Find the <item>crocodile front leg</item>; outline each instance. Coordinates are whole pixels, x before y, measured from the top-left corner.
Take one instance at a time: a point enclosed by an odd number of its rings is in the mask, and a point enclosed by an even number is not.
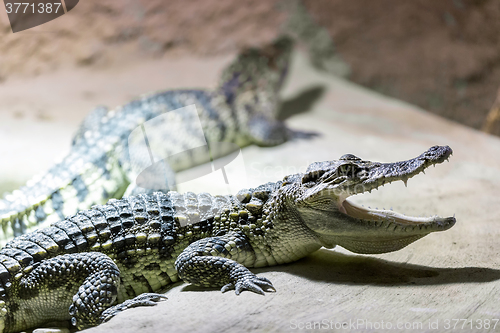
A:
[[[211,237],[200,240],[193,243],[184,250],[178,257],[175,264],[179,277],[186,281],[196,285],[207,287],[221,287],[222,292],[234,289],[238,296],[242,291],[247,290],[264,295],[264,291],[276,291],[272,284],[268,279],[257,276],[247,269],[243,264],[252,265],[256,259],[255,254],[246,236],[238,233],[231,233],[218,237]]]

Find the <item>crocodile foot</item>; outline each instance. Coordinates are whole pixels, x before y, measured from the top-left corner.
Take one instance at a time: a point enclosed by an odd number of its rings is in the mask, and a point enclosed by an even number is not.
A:
[[[269,280],[263,277],[259,277],[249,271],[247,271],[238,275],[235,280],[223,286],[221,289],[222,292],[225,292],[229,290],[235,290],[236,295],[239,295],[242,291],[247,290],[252,291],[258,294],[265,295],[264,291],[269,292],[275,292],[276,290],[272,284]]]

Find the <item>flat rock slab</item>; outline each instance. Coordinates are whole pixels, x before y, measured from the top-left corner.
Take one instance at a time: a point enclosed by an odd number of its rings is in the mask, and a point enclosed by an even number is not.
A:
[[[308,164],[317,161],[335,159],[348,152],[369,160],[389,162],[412,158],[434,145],[449,145],[455,151],[450,161],[410,179],[407,189],[401,181],[372,192],[354,197],[353,201],[374,207],[383,207],[411,215],[425,215],[456,216],[457,224],[449,231],[432,234],[397,252],[381,255],[355,255],[341,248],[331,250],[323,249],[295,263],[252,271],[271,280],[278,291],[261,296],[247,291],[236,297],[233,292],[222,293],[218,290],[207,290],[180,282],[165,293],[170,298],[154,307],[129,310],[88,332],[227,332],[251,330],[277,332],[294,330],[329,329],[347,331],[378,332],[386,330],[420,332],[453,331],[500,331],[500,258],[500,220],[500,140],[435,116],[406,103],[382,96],[342,80],[322,74],[312,69],[300,54],[295,57],[290,79],[284,93],[286,100],[282,112],[291,128],[319,132],[319,136],[309,140],[297,140],[272,148],[247,147],[241,151],[247,173],[249,186],[279,180],[286,174],[304,171]],[[33,163],[31,152],[46,150],[44,140],[12,131],[7,133],[0,125],[0,148],[2,158],[22,164]],[[189,62],[174,68],[165,65],[169,72],[156,82],[166,87],[175,87],[176,75],[187,85],[205,86],[216,80],[218,71],[228,59],[213,59],[197,67],[203,70],[201,83]],[[156,64],[148,63],[134,69],[134,79],[130,89],[126,78],[116,83],[112,71],[98,73],[103,86],[124,85],[123,90],[147,92],[149,87],[145,82],[158,79],[159,73],[150,70]],[[48,150],[60,153],[67,149],[72,132],[88,110],[81,108],[67,121],[69,125]],[[215,180],[204,185],[181,184],[180,189],[224,193],[225,184]],[[18,179],[29,178],[28,170],[16,172],[13,166],[0,165]],[[78,104],[80,100],[62,98],[61,104],[53,100],[60,110]],[[78,90],[80,77],[92,80],[88,72],[72,73]],[[64,118],[55,116],[53,121],[46,121],[48,127],[38,126],[49,136],[52,124]],[[109,100],[121,102],[120,89],[114,87]],[[11,147],[18,142],[24,143],[22,152]],[[39,165],[50,165],[50,154]],[[10,120],[23,122],[30,127],[30,119]],[[11,115],[4,112],[0,116],[8,120]],[[98,92],[105,101],[106,90]],[[124,78],[128,70],[119,73]]]

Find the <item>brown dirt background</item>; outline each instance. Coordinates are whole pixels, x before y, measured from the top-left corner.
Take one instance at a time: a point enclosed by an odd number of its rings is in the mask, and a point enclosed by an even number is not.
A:
[[[430,111],[477,129],[481,128],[495,99],[500,82],[500,0],[415,0],[411,1],[383,0],[374,1],[304,0],[305,6],[317,22],[327,28],[335,43],[338,53],[350,67],[352,81],[387,95],[410,102]],[[5,11],[0,10],[0,83],[12,77],[39,75],[64,68],[86,67],[95,69],[120,66],[166,56],[182,56],[188,54],[204,57],[231,53],[240,48],[266,42],[276,37],[287,17],[284,0],[197,0],[188,1],[134,0],[83,0],[69,13],[49,23],[18,33],[12,34]],[[500,125],[493,131],[500,136]]]
[[[351,67],[353,81],[387,95],[401,99],[448,118],[478,129],[482,127],[486,114],[493,104],[497,90],[500,86],[500,0],[417,0],[411,1],[383,0],[373,1],[307,0],[306,5],[319,23],[327,27],[344,59]]]

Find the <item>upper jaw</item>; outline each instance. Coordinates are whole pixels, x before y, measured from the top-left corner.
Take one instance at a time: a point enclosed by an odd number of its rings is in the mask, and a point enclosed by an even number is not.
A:
[[[309,198],[313,198],[324,192],[329,195],[339,197],[339,204],[348,197],[352,195],[367,192],[394,181],[401,180],[406,184],[408,179],[422,172],[427,168],[433,165],[444,162],[452,155],[452,149],[448,146],[433,146],[417,157],[409,160],[391,163],[381,163],[368,161],[354,160],[344,160],[321,162],[311,164],[302,178],[305,190],[299,201],[305,201]]]
[[[417,157],[409,160],[391,163],[377,163],[367,162],[367,165],[361,167],[359,181],[345,184],[342,189],[349,195],[358,194],[370,191],[391,182],[400,180],[407,184],[408,179],[422,172],[427,168],[433,165],[441,163],[449,159],[453,152],[449,146],[433,146]]]

